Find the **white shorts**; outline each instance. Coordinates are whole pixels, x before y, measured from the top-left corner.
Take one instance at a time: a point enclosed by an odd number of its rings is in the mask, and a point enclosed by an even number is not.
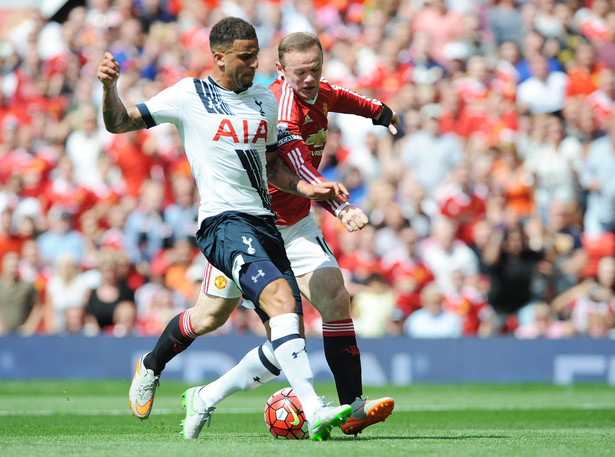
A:
[[[325,241],[321,231],[315,221],[312,212],[310,214],[292,226],[277,226],[284,240],[285,248],[295,276],[300,276],[322,268],[339,268],[337,261]],[[242,295],[241,291],[234,282],[207,261],[205,268],[202,291],[207,294],[223,298],[237,298]]]

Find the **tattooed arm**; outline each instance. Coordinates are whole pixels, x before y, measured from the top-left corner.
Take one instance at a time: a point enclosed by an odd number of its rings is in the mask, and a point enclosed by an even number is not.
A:
[[[121,100],[118,93],[117,84],[120,74],[120,68],[114,57],[111,53],[106,52],[98,66],[97,73],[98,79],[103,83],[103,102],[102,107],[105,126],[110,133],[122,133],[147,128],[146,124],[141,115],[140,111],[134,106],[127,109]]]
[[[336,182],[326,182],[312,185],[297,176],[290,169],[280,156],[277,151],[267,154],[267,172],[268,182],[275,187],[283,191],[308,198],[318,201],[327,200],[331,199],[338,195],[348,198],[349,194],[344,185]]]

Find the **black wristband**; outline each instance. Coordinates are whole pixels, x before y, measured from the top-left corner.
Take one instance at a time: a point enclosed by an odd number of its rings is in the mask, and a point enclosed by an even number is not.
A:
[[[372,121],[373,125],[379,125],[387,127],[390,125],[393,115],[393,111],[386,104],[382,103],[383,108],[378,118],[379,119],[373,118]]]

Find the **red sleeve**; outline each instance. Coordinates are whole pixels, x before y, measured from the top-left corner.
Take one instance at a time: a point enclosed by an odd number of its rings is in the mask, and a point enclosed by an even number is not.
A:
[[[297,124],[294,122],[288,122],[286,128],[278,127],[278,150],[281,157],[293,172],[302,179],[311,184],[316,184],[326,182],[326,180],[314,166],[311,159],[311,154],[301,134]],[[336,201],[332,200],[317,202],[326,210],[335,215],[335,211],[342,205]]]
[[[347,89],[331,84],[324,80],[321,84],[321,90],[324,89],[332,91],[332,96],[328,98],[332,102],[329,111],[334,112],[352,114],[368,118],[374,118],[382,111],[383,107],[381,102],[367,97]]]

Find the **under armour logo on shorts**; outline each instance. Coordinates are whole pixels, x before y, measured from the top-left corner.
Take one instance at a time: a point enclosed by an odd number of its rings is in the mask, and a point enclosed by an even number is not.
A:
[[[247,250],[248,254],[253,254],[257,251],[252,247],[252,239],[251,237],[248,241],[245,236],[242,236],[242,240],[244,244],[248,245],[248,249]]]

